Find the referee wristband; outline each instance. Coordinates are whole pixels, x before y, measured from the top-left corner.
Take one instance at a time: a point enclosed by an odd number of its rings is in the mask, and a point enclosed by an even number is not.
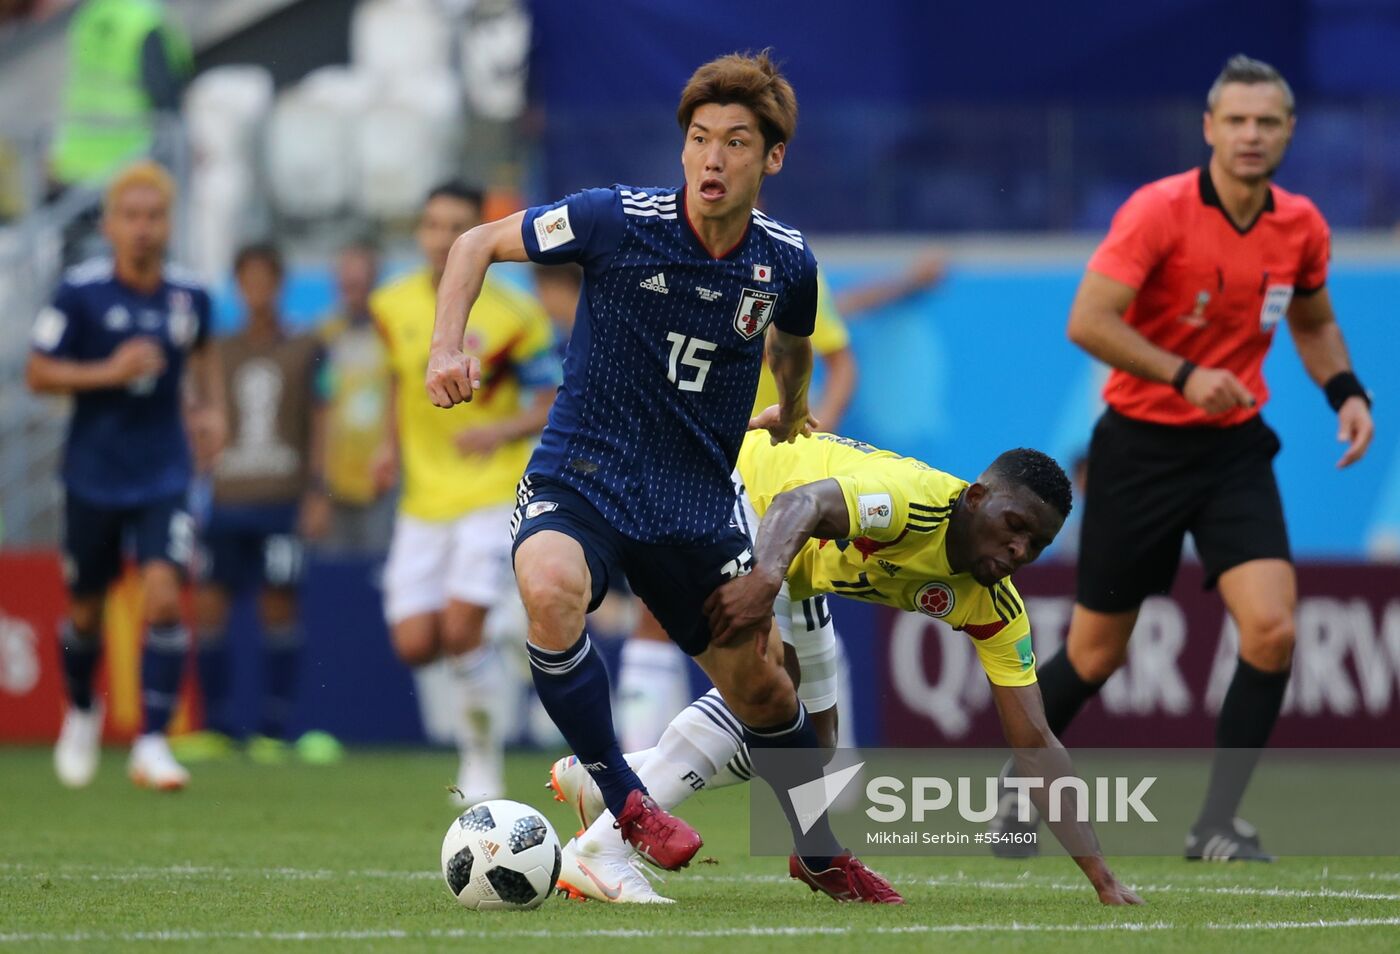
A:
[[[1171,385],[1176,392],[1184,395],[1184,388],[1189,377],[1198,368],[1197,364],[1185,358],[1171,380]]]
[[[1353,372],[1348,370],[1336,374],[1326,382],[1323,389],[1327,400],[1334,412],[1339,411],[1342,405],[1350,398],[1354,396],[1362,397],[1370,408],[1372,401],[1370,393],[1366,390]]]

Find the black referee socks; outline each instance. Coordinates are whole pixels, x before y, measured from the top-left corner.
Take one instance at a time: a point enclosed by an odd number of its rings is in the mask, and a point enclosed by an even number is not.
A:
[[[1085,703],[1100,690],[1104,682],[1088,682],[1082,679],[1069,661],[1066,648],[1062,647],[1050,660],[1038,668],[1037,674],[1048,724],[1057,737],[1066,729]]]
[[[1259,670],[1240,658],[1220,711],[1216,728],[1216,752],[1207,796],[1198,824],[1229,827],[1237,811],[1262,749],[1266,745],[1281,709],[1291,670],[1273,673]]]

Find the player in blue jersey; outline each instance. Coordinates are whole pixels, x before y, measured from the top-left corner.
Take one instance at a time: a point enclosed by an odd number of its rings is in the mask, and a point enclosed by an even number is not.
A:
[[[462,352],[466,318],[494,261],[577,262],[584,270],[583,292],[565,363],[565,380],[519,490],[514,520],[516,576],[529,619],[528,648],[537,694],[598,785],[623,839],[660,868],[684,867],[702,844],[695,830],[657,807],[623,757],[614,734],[606,669],[584,633],[584,617],[623,576],[678,645],[698,660],[743,723],[751,746],[792,749],[802,767],[793,779],[770,780],[793,825],[801,880],[842,900],[901,901],[888,883],[842,849],[822,816],[804,832],[786,794],[793,783],[822,775],[822,751],[790,678],[767,649],[768,629],[713,642],[701,606],[716,588],[748,571],[752,555],[744,535],[731,521],[734,493],[730,478],[747,427],[766,346],[780,394],[778,419],[768,428],[775,443],[810,431],[807,397],[817,293],[817,264],[801,234],[754,209],[763,179],[781,170],[796,118],[796,97],[766,55],[733,55],[700,66],[682,93],[677,119],[684,134],[682,187],[593,189],[474,229],[457,239],[442,281],[426,384],[433,403],[444,408],[470,399],[480,380],[480,360]],[[636,876],[624,860],[602,855],[581,860],[603,883]]]
[[[35,323],[26,380],[35,392],[73,395],[74,402],[61,473],[66,492],[64,550],[72,606],[62,629],[63,666],[70,701],[54,756],[59,780],[71,788],[89,784],[98,766],[103,711],[93,697],[93,678],[101,653],[104,593],[119,574],[129,546],[141,572],[146,633],[141,666],[144,727],[131,752],[127,774],[140,786],[170,791],[184,787],[189,775],[170,753],[164,733],[177,697],[190,637],[181,617],[180,591],[193,544],[193,523],[184,505],[194,466],[185,428],[187,421],[203,458],[217,455],[226,430],[217,359],[209,342],[210,301],[206,291],[165,264],[175,187],[167,171],[147,161],[120,172],[106,192],[102,224],[114,258],[87,262],[72,269]],[[194,387],[185,387],[187,368]]]

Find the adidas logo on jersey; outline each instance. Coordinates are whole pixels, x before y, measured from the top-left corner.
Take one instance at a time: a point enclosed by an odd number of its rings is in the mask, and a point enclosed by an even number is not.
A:
[[[889,561],[882,559],[877,561],[879,566],[889,574],[889,576],[894,577],[899,571],[901,567]]]
[[[640,287],[655,292],[663,294],[669,294],[664,273],[659,272],[649,279],[645,279],[639,283]]]

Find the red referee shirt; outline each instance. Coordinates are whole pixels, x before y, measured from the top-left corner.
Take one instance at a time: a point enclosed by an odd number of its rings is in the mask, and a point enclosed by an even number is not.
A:
[[[1256,405],[1212,418],[1189,403],[1169,386],[1114,369],[1104,390],[1105,401],[1118,412],[1135,419],[1174,425],[1233,426],[1257,414],[1269,396],[1261,368],[1278,323],[1285,318],[1292,296],[1316,293],[1325,284],[1330,241],[1328,225],[1310,200],[1272,185],[1261,215],[1247,228],[1239,230],[1224,210],[1206,167],[1155,181],[1136,191],[1115,215],[1110,231],[1089,261],[1087,269],[1136,288],[1137,294],[1124,316],[1127,323],[1154,344],[1203,366],[1230,369],[1256,398]]]

